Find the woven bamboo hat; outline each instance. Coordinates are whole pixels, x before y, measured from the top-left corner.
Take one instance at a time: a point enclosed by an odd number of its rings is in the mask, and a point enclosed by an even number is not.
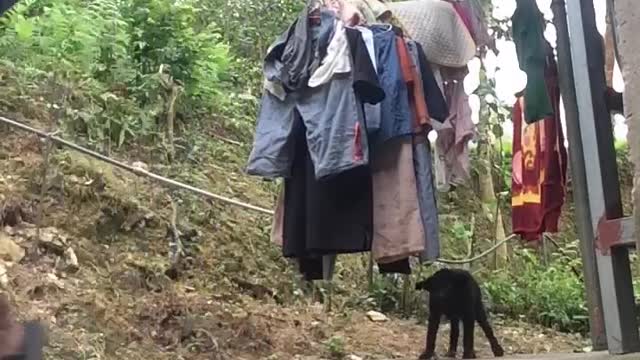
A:
[[[446,1],[436,0],[409,0],[411,1],[394,2],[386,3],[390,10],[410,37],[422,45],[429,61],[442,66],[455,67],[465,66],[476,55],[476,45],[471,35],[452,5]]]

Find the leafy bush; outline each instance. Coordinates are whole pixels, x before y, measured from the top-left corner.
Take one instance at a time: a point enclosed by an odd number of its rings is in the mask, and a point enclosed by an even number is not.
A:
[[[41,94],[47,94],[46,102],[66,109],[62,117],[64,128],[86,134],[92,142],[116,142],[119,146],[129,139],[151,134],[155,131],[158,118],[166,111],[165,94],[158,72],[162,64],[170,71],[169,75],[184,87],[186,95],[181,103],[187,117],[211,112],[222,89],[230,61],[228,46],[224,44],[214,21],[199,19],[199,10],[193,1],[149,0],[27,0],[19,2],[3,20],[0,30],[0,53],[5,67],[13,70],[9,76],[19,78],[17,82],[23,85],[16,97],[5,102],[17,104],[26,97],[39,98]],[[46,86],[55,82],[57,90]],[[50,98],[61,94],[67,95]]]
[[[537,323],[563,331],[574,332],[586,332],[588,328],[588,313],[584,296],[584,284],[575,272],[579,257],[571,256],[567,253],[556,258],[547,266],[543,264],[537,255],[528,249],[522,249],[516,263],[512,265],[519,271],[497,271],[487,276],[484,286],[494,307],[494,311],[516,319],[520,319]]]
[[[197,16],[201,9],[197,7],[195,1],[139,0],[126,1],[122,11],[126,15],[131,28],[132,52],[139,74],[154,74],[162,64],[170,66],[174,78],[184,83],[188,98],[206,103],[212,104],[215,96],[220,94],[219,84],[224,77],[229,64],[228,47],[221,42],[221,35],[212,19],[208,19],[204,25]]]

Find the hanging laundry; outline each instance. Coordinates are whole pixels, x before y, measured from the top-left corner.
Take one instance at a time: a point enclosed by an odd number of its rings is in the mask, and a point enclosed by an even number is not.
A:
[[[418,67],[418,72],[423,89],[423,93],[426,100],[428,112],[431,119],[433,119],[439,122],[444,122],[449,115],[449,109],[443,94],[443,91],[439,84],[432,67],[427,60],[426,55],[421,45],[414,41],[409,41],[406,43],[414,61]]]
[[[382,23],[386,21],[391,15],[391,13],[386,4],[378,0],[345,0],[345,2],[353,6],[358,10],[361,17],[360,25],[370,25]]]
[[[427,139],[423,136],[415,136],[413,144],[413,156],[419,206],[425,235],[425,249],[420,255],[421,262],[434,261],[440,256],[439,223],[432,165],[431,151]]]
[[[465,26],[470,33],[473,39],[475,34],[473,26],[471,22],[471,14],[469,13],[469,9],[463,6],[461,1],[452,0],[447,1],[452,4],[456,12],[463,22]]]
[[[391,3],[387,5],[411,38],[421,44],[429,61],[438,65],[456,67],[465,66],[476,55],[476,45],[465,25],[450,3],[438,0],[413,0]]]
[[[411,135],[414,130],[410,109],[408,90],[404,79],[398,54],[397,37],[391,25],[375,25],[370,27],[374,35],[374,39],[380,84],[386,95],[384,100],[381,103],[381,118],[380,129],[375,133],[371,137],[372,146],[376,146],[385,142],[395,137]]]
[[[437,85],[442,93],[444,93],[444,81],[440,70],[440,66],[433,64],[431,64],[431,69],[432,67],[434,77],[436,81]],[[444,120],[445,119],[441,120],[444,121]]]
[[[349,49],[349,45],[347,39],[346,31],[342,22],[336,22],[334,29],[334,34],[327,48],[326,53],[319,67],[312,74],[308,81],[308,87],[316,87],[330,82],[334,75],[341,74],[347,74],[351,72],[351,62]]]
[[[318,8],[308,7],[289,28],[269,49],[264,64],[264,88],[253,145],[247,168],[247,173],[266,178],[284,178],[284,186],[278,197],[271,232],[271,241],[282,247],[283,255],[297,263],[299,270],[307,280],[331,279],[337,255],[372,251],[381,273],[411,273],[410,257],[418,255],[423,262],[436,259],[439,254],[439,233],[431,154],[425,137],[433,119],[443,121],[449,117],[445,96],[439,87],[424,50],[418,42],[407,40],[399,28],[389,25],[356,25],[363,23],[349,6],[354,0],[333,0]],[[391,14],[377,0],[362,1],[370,10],[378,4],[377,22]]]
[[[446,0],[447,2],[451,3],[469,31],[477,47],[490,46],[493,41],[488,32],[488,26],[486,22],[486,16],[482,7],[482,4],[477,0]]]
[[[314,170],[305,139],[305,131],[303,122],[298,120],[296,131],[297,137],[295,155],[291,177],[285,180],[283,228],[283,253],[285,257],[297,258],[308,280],[323,279],[322,255],[328,255],[370,251],[373,231],[372,180],[370,168],[364,166],[347,171],[327,179],[319,181],[315,179]]]
[[[303,11],[298,19],[269,47],[263,67],[264,77],[264,89],[280,100],[284,102],[287,92],[294,91],[301,87],[305,87],[308,79],[314,71],[320,65],[319,63],[326,53],[330,38],[333,32],[336,19],[334,13],[328,10],[319,11],[319,26],[309,28],[307,18],[309,12],[316,11],[309,6]]]
[[[401,137],[392,139],[376,150],[372,156],[373,186],[373,213],[374,221],[372,249],[374,259],[379,263],[389,263],[422,253],[425,248],[425,233],[419,206],[413,156],[413,140],[409,137]]]
[[[353,65],[354,69],[352,73],[353,77],[353,87],[362,103],[378,106],[386,97],[385,91],[378,85],[378,77],[377,70],[374,64],[378,64],[372,60],[376,56],[370,52],[373,50],[366,42],[364,38],[367,32],[356,28],[346,28],[345,32],[348,45],[348,55],[347,56]],[[373,34],[370,30],[371,40],[373,43]]]
[[[469,98],[464,89],[463,81],[468,71],[467,67],[455,69],[447,68],[441,69],[445,83],[444,87],[446,100],[450,107],[449,111],[450,115],[444,123],[440,124],[434,123],[433,126],[438,135],[436,142],[436,158],[435,162],[437,185],[439,191],[448,191],[451,185],[458,186],[467,182],[470,175],[469,143],[475,135],[475,127],[471,118],[472,111],[469,105]]]
[[[408,91],[409,104],[411,111],[414,129],[414,133],[421,133],[430,124],[429,115],[423,91],[422,83],[417,74],[417,67],[413,60],[405,42],[403,38],[397,37],[396,46],[397,44],[397,51],[403,78],[406,84]]]
[[[316,256],[305,254],[303,259],[294,259],[294,263],[296,263],[300,271],[304,276],[305,280],[309,281],[321,279],[330,280],[333,276],[337,255],[333,254],[330,255]],[[284,194],[284,187],[282,187],[277,199],[273,217],[270,237],[272,243],[282,248],[284,243],[284,213],[285,209]]]
[[[545,26],[544,18],[537,5],[535,0],[516,0],[517,6],[512,18],[512,32],[517,54],[520,69],[527,74],[527,82],[524,94],[525,102],[524,121],[529,124],[553,115],[553,109],[545,83],[545,75],[546,57],[544,32]]]
[[[355,50],[351,52],[352,56],[352,62],[363,62],[355,66],[359,69],[359,73],[354,75],[356,79],[354,82],[354,87],[359,87],[358,77],[364,79],[366,86],[367,79],[378,75],[378,64],[376,56],[374,37],[373,33],[370,29],[359,26],[355,28],[360,34],[359,34],[352,29],[348,28],[346,32],[350,48]],[[380,128],[382,113],[380,101],[384,99],[385,95],[383,91],[381,94],[371,94],[371,98],[379,99],[375,104],[364,102],[364,111],[367,130],[368,134],[375,134]],[[365,53],[365,48],[373,68],[366,66],[367,60],[363,61],[361,57],[355,55]]]
[[[381,117],[381,104],[379,103],[374,104],[366,103],[364,105],[364,110],[368,134],[373,134],[380,129]],[[361,26],[355,28],[360,32],[368,53],[376,75],[378,74],[378,65],[376,55],[374,37],[373,32],[368,28]],[[353,62],[358,59],[353,58]],[[354,39],[353,35],[349,38]],[[352,39],[350,43],[354,43]]]
[[[282,74],[283,50],[291,39],[281,35],[265,59],[265,77],[273,84],[283,84],[284,99],[268,90],[264,92],[256,131],[256,135],[247,170],[251,174],[263,177],[285,177],[285,183],[273,223],[272,240],[281,243],[284,257],[297,259],[300,270],[308,280],[330,277],[336,254],[370,251],[372,238],[372,199],[371,170],[367,167],[369,154],[363,103],[375,104],[384,98],[385,94],[378,83],[378,78],[367,46],[362,35],[365,31],[345,27],[331,12],[322,9],[317,25],[308,27],[307,41],[313,44],[312,49],[326,48],[323,58],[317,59],[323,51],[313,50],[308,65],[311,70],[306,85],[296,88],[284,85],[294,73]],[[333,36],[324,36],[328,31]]]
[[[372,64],[377,74],[378,68],[376,57],[374,42],[373,32],[368,28],[361,26],[357,26],[356,29],[361,33],[362,39],[364,42]]]
[[[305,87],[310,76],[319,65],[321,57],[316,54],[325,52],[329,42],[328,39],[332,33],[335,17],[330,11],[322,10],[320,14],[320,26],[315,29],[319,31],[312,31],[309,25],[308,15],[312,8],[306,8],[288,30],[281,35],[272,46],[266,57],[264,64],[264,71],[268,81],[279,81],[288,91],[294,91]]]
[[[344,24],[348,26],[356,26],[360,24],[364,21],[362,14],[356,6],[343,0],[327,0],[323,3],[328,9],[334,12],[339,19],[341,19]]]
[[[513,122],[514,126],[512,170],[512,220],[513,232],[522,236],[527,241],[538,241],[544,232],[557,232],[559,219],[565,196],[566,175],[567,167],[567,156],[561,122],[559,105],[560,97],[556,65],[549,45],[550,54],[546,57],[548,64],[545,70],[545,78],[547,90],[551,97],[553,104],[554,114],[546,117],[542,120],[531,124],[524,123],[524,109],[526,109],[526,97],[520,96],[513,109]]]
[[[313,88],[305,87],[288,94],[283,102],[269,92],[264,92],[259,113],[254,144],[249,159],[247,170],[249,174],[266,178],[289,177],[294,154],[294,138],[292,134],[295,123],[300,116],[305,124],[311,157],[315,167],[315,174],[318,179],[334,175],[344,171],[368,164],[368,138],[362,134],[366,131],[360,100],[375,103],[385,91],[380,89],[375,71],[357,71],[343,76],[334,77],[329,83]],[[289,45],[286,37],[281,37],[272,48],[272,53],[267,55],[264,68],[269,80],[279,80],[284,84],[283,78],[296,77],[298,74],[284,73],[287,68],[278,65],[285,53],[278,55],[278,49],[285,49]],[[368,73],[372,76],[369,80],[370,85],[363,88],[376,90],[359,91],[354,86],[354,75],[362,76]],[[334,24],[335,19],[322,16],[320,30],[325,27],[324,23]],[[318,31],[315,38],[309,35],[307,41],[322,40],[323,31]],[[369,63],[369,69],[373,69],[366,52],[360,56],[362,63]],[[360,85],[368,82],[364,79],[360,80],[356,79]],[[340,54],[348,59],[350,53]]]
[[[378,269],[380,274],[404,274],[408,275],[412,273],[411,269],[411,265],[408,257],[393,262],[385,263],[377,263]]]

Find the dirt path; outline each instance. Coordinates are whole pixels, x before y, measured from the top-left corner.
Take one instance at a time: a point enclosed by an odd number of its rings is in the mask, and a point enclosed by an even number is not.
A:
[[[43,319],[51,328],[52,346],[47,350],[50,359],[248,359],[325,359],[342,355],[357,355],[352,359],[415,359],[423,348],[425,328],[414,320],[391,319],[381,323],[371,322],[364,313],[346,311],[327,315],[321,305],[301,304],[283,307],[271,301],[260,301],[248,296],[223,292],[217,293],[159,281],[143,276],[140,271],[125,270],[126,260],[119,265],[114,260],[109,269],[83,268],[72,275],[56,269],[56,256],[49,254],[40,259],[13,266],[10,271],[10,289],[21,317]],[[522,324],[515,326],[495,321],[497,335],[509,354],[559,352],[571,352],[584,346],[580,338]],[[479,335],[477,342],[479,356],[491,356],[486,340]],[[440,346],[446,344],[447,328],[441,332]],[[29,242],[13,237],[19,245],[27,246]],[[112,255],[106,248],[102,255],[108,258]]]

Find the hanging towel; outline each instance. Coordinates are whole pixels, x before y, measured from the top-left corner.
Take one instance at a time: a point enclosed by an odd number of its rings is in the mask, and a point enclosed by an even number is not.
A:
[[[559,101],[560,97],[557,79],[557,69],[552,55],[548,57],[549,64],[546,69],[546,83],[547,89],[553,100],[554,115],[548,116],[542,120],[529,125],[524,122],[524,109],[526,109],[526,98],[519,97],[513,110],[514,135],[513,139],[512,202],[512,220],[513,232],[522,236],[525,240],[536,241],[540,239],[543,232],[557,232],[559,219],[565,196],[567,161],[567,153],[564,144],[564,137],[559,115]]]

